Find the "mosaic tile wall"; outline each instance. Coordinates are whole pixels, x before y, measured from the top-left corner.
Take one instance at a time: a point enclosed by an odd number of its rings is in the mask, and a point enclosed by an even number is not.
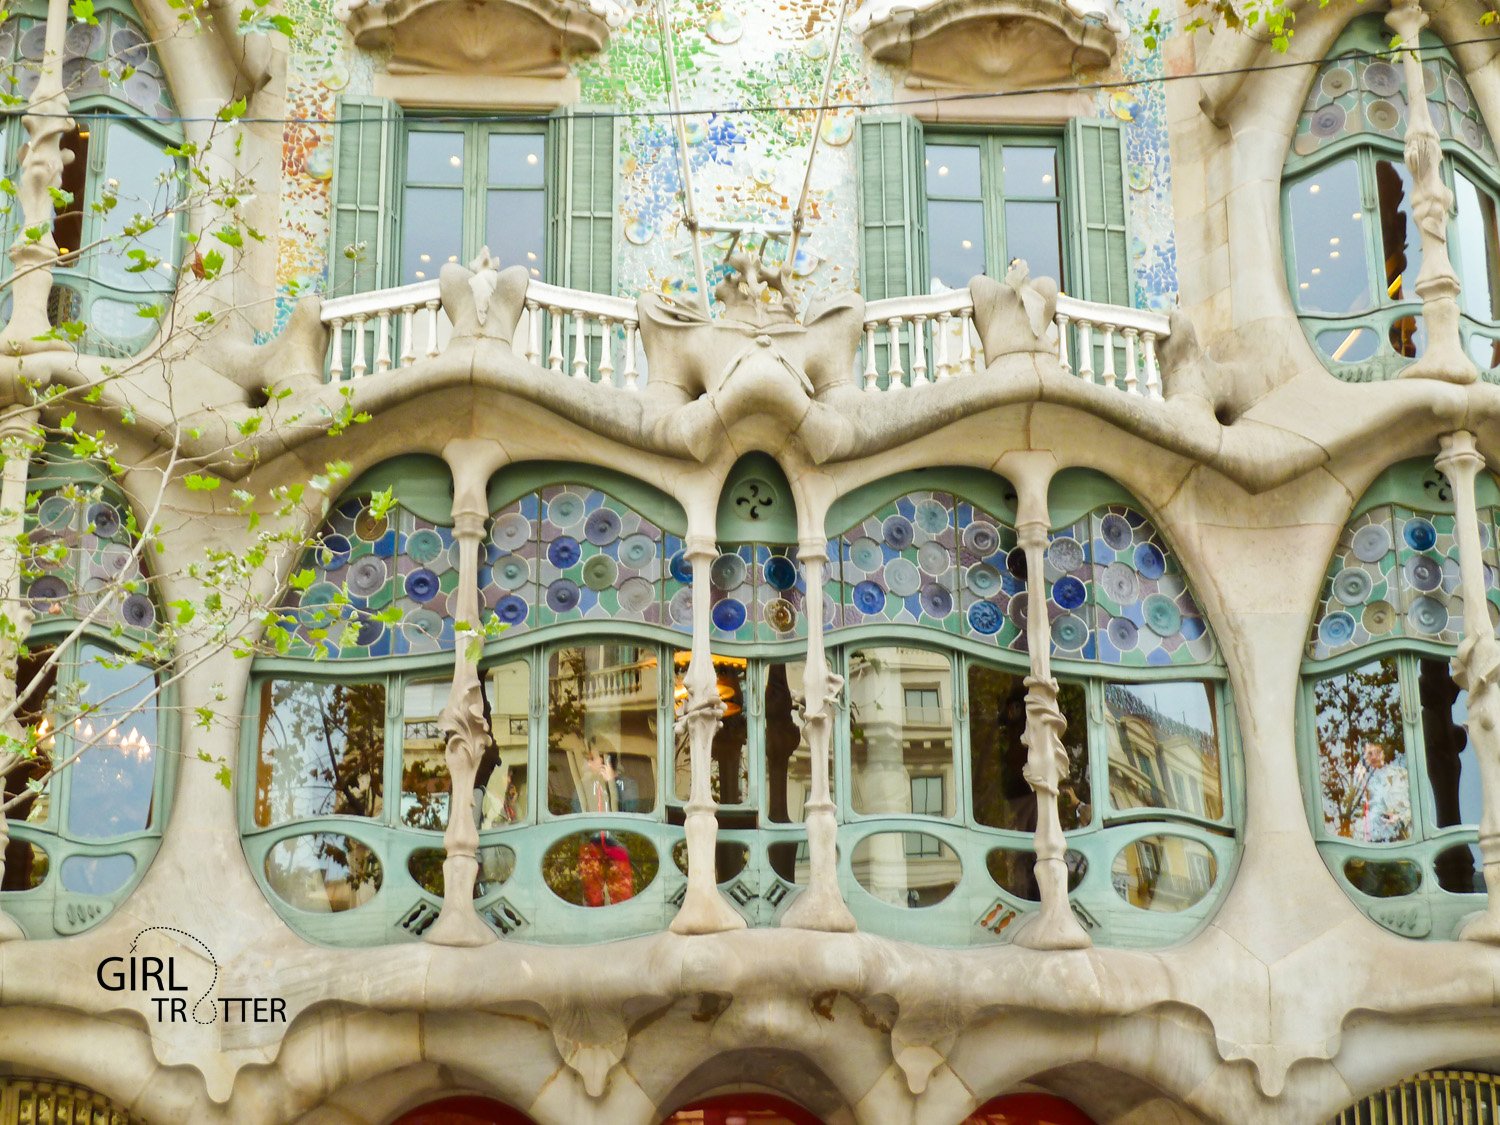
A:
[[[156,612],[146,580],[132,549],[132,536],[126,524],[126,506],[109,494],[69,496],[57,491],[40,497],[35,513],[27,519],[29,552],[23,563],[23,579],[32,612],[39,621],[54,616],[80,620],[93,610],[100,596],[124,594],[113,607],[107,608],[97,623],[107,630],[118,624],[133,630],[148,630],[156,623]]]
[[[837,10],[836,0],[707,0],[674,0],[671,4],[682,102],[686,108],[747,109],[768,104],[808,106],[819,98]],[[286,126],[284,134],[282,218],[279,232],[278,317],[283,324],[296,295],[325,288],[332,151],[330,119],[337,93],[370,91],[379,57],[353,49],[327,0],[288,0],[287,9],[299,26],[288,74],[287,115],[310,120]],[[813,125],[813,112],[784,114],[749,111],[689,118],[688,129],[696,200],[704,218],[786,223],[796,202]],[[635,116],[622,121],[617,204],[619,220],[618,290],[630,296],[644,289],[677,294],[693,284],[690,240],[680,221],[679,176],[673,125],[667,117]],[[1169,309],[1177,300],[1176,254],[1172,231],[1164,89],[1159,85],[1100,92],[1097,112],[1125,123],[1137,305]],[[826,117],[809,203],[810,231],[794,269],[810,295],[858,288],[859,235],[853,111]],[[631,20],[615,32],[605,53],[578,66],[583,102],[646,115],[669,105],[653,2],[635,0]],[[835,74],[833,100],[883,103],[894,96],[893,72],[870,62],[856,38],[846,34]],[[1162,57],[1133,38],[1123,47],[1120,68],[1126,78],[1153,78],[1163,73]],[[1150,0],[1122,0],[1126,22],[1140,24],[1151,6]],[[719,265],[710,272],[710,289],[724,270]],[[724,255],[710,246],[710,264]],[[1084,82],[1110,75],[1086,74]]]
[[[1308,645],[1308,657],[1319,660],[1337,656],[1377,641],[1402,637],[1456,646],[1463,634],[1463,607],[1454,516],[1450,513],[1425,513],[1395,505],[1380,505],[1352,519],[1343,531],[1327,576]],[[1491,621],[1500,624],[1500,591],[1497,580],[1494,522],[1500,511],[1481,513],[1480,532]]]

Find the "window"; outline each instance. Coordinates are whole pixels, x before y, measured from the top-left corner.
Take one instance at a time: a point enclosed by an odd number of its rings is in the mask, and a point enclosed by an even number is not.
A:
[[[164,150],[182,143],[182,132],[160,62],[129,6],[119,0],[108,0],[95,6],[97,24],[71,23],[65,40],[63,72],[75,125],[60,141],[66,155],[61,189],[73,199],[56,214],[52,233],[62,258],[55,268],[48,312],[52,323],[77,322],[88,326],[78,343],[84,350],[107,355],[130,355],[145,347],[156,332],[156,319],[139,315],[140,307],[162,303],[175,290],[180,257],[181,162]],[[28,96],[35,86],[45,39],[44,6],[21,5],[0,28],[0,66],[19,96]],[[14,129],[9,136],[8,166],[16,168],[25,133]],[[13,201],[6,239],[13,242],[19,232],[19,207]]]
[[[1352,377],[1387,376],[1423,353],[1425,332],[1414,282],[1421,267],[1421,239],[1411,207],[1412,183],[1402,155],[1407,104],[1401,60],[1388,55],[1388,36],[1378,16],[1352,22],[1316,76],[1300,119],[1284,175],[1287,270],[1293,302],[1316,349],[1334,373]],[[1497,251],[1495,151],[1473,97],[1452,58],[1436,39],[1424,35],[1423,52],[1428,105],[1445,154],[1442,173],[1458,204],[1449,228],[1449,245],[1462,287],[1463,334],[1472,357],[1483,371],[1500,363],[1500,305],[1494,280],[1500,261]]]
[[[1456,601],[1457,547],[1452,509],[1443,491],[1423,487],[1431,468],[1417,461],[1393,467],[1374,483],[1340,536],[1308,643],[1301,720],[1309,814],[1325,860],[1358,903],[1373,919],[1406,936],[1446,939],[1485,889],[1476,838],[1483,805],[1478,763],[1467,734],[1467,695],[1453,680],[1448,666],[1462,633],[1461,604]],[[1494,519],[1500,494],[1491,478],[1481,475],[1479,487],[1488,593],[1494,601]],[[1405,918],[1418,898],[1427,905],[1417,914],[1425,923],[1414,930]]]

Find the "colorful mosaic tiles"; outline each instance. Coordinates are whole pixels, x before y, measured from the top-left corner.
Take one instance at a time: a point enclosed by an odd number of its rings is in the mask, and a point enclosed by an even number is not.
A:
[[[459,560],[451,529],[421,519],[398,505],[377,517],[367,496],[342,500],[319,533],[318,542],[303,564],[314,572],[315,581],[303,591],[290,590],[281,608],[294,637],[288,655],[310,656],[320,644],[327,657],[341,659],[372,658],[452,650],[454,644]]]
[[[907,494],[881,508],[829,545],[837,551],[838,627],[881,624],[920,625],[962,635],[997,646],[1024,652],[1024,559],[1017,553],[1015,531],[1004,521],[950,493],[923,491]]]
[[[712,639],[723,642],[772,641],[806,636],[805,603],[807,594],[805,575],[795,556],[795,548],[747,544],[727,549],[710,565]],[[672,606],[674,625],[691,630],[691,590],[683,589]],[[673,569],[691,578],[684,559],[674,558]],[[825,597],[825,623],[831,608]]]
[[[1317,75],[1298,122],[1292,150],[1299,156],[1307,156],[1347,136],[1370,132],[1402,145],[1409,108],[1403,67],[1400,58],[1368,58],[1356,52],[1327,61]],[[1443,140],[1455,140],[1471,150],[1489,168],[1497,161],[1494,146],[1476,103],[1462,75],[1443,48],[1427,48],[1423,74],[1433,123]]]
[[[1395,505],[1380,505],[1350,520],[1333,555],[1308,646],[1308,657],[1320,661],[1380,640],[1402,637],[1453,645],[1463,638],[1463,607],[1454,516],[1450,513],[1425,513]],[[1497,513],[1492,511],[1481,517],[1480,532],[1491,621],[1500,624],[1500,592],[1497,588],[1494,519]]]
[[[494,512],[480,570],[480,593],[485,612],[513,631],[583,620],[613,620],[691,629],[690,602],[685,626],[678,618],[687,580],[685,566],[668,562],[679,558],[683,543],[626,504],[601,491],[576,484],[557,484],[526,494]]]
[[[134,630],[149,630],[156,622],[156,612],[143,572],[134,553],[127,509],[117,498],[101,492],[71,496],[59,490],[43,494],[34,513],[28,520],[28,552],[22,566],[30,610],[39,619],[51,616],[82,619],[97,607],[101,599],[112,598],[96,622],[106,629],[118,624]]]
[[[1215,659],[1215,644],[1177,561],[1149,520],[1142,513],[1121,504],[1098,508],[1072,526],[1054,532],[1045,557],[1045,576],[1053,650],[1057,655],[1131,666],[1170,666],[1205,663]]]

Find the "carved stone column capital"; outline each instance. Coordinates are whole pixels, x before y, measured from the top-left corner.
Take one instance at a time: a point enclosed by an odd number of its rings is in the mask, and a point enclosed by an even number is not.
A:
[[[1474,435],[1468,431],[1459,430],[1439,437],[1440,452],[1435,461],[1436,467],[1454,484],[1455,473],[1467,474],[1471,482],[1484,466],[1484,459],[1477,449]]]
[[[1044,550],[1048,544],[1050,529],[1046,520],[1018,520],[1016,527],[1019,546],[1024,550],[1040,549]]]

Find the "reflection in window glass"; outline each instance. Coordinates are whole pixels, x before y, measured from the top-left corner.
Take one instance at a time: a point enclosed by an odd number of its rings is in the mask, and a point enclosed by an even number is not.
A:
[[[71,767],[67,820],[69,830],[82,838],[98,839],[148,829],[152,821],[158,735],[155,674],[149,668],[129,662],[120,667],[120,657],[92,644],[81,645],[78,678],[83,687],[81,702],[83,713],[72,722],[70,753],[81,755]]]
[[[50,865],[48,853],[41,847],[30,842],[12,838],[4,849],[4,866],[3,879],[0,883],[0,891],[27,891],[35,888],[45,881]]]
[[[655,649],[627,643],[567,647],[552,652],[548,667],[548,808],[553,813],[650,813],[656,805],[658,746],[658,661]]]
[[[445,829],[448,819],[450,785],[445,755],[446,741],[437,721],[448,700],[452,684],[446,679],[429,679],[409,682],[405,685],[403,703],[402,784],[400,814],[401,823],[409,827],[438,831]]]
[[[1422,709],[1422,725],[1427,778],[1432,792],[1435,828],[1479,824],[1482,812],[1482,791],[1476,752],[1470,744],[1467,732],[1467,694],[1453,681],[1447,661],[1442,659],[1420,659],[1418,667],[1418,686]]]
[[[1362,842],[1393,842],[1407,839],[1411,833],[1412,812],[1396,660],[1389,657],[1315,682],[1314,701],[1319,752],[1319,777],[1325,830],[1334,835]]]
[[[328,815],[378,816],[382,808],[386,693],[384,683],[320,683],[272,679],[262,683],[254,819],[260,828],[299,818]]]
[[[95,185],[95,194],[102,197],[106,190],[117,196],[116,204],[104,213],[99,236],[117,241],[100,244],[90,270],[95,277],[120,289],[158,293],[170,291],[176,283],[175,217],[167,214],[146,231],[126,235],[127,228],[137,230],[137,215],[160,216],[173,202],[173,194],[160,181],[174,172],[174,158],[164,152],[162,143],[110,118],[100,117],[81,125],[106,131],[103,182]],[[127,256],[130,250],[143,250],[149,258],[159,259],[160,265],[140,272],[128,272],[137,262]]]
[[[740,657],[713,656],[713,661],[719,697],[724,707],[721,724],[712,741],[710,767],[710,787],[713,798],[719,805],[739,805],[749,802],[749,772],[748,733],[745,693],[747,681],[747,661]],[[688,725],[682,721],[688,702],[688,691],[685,680],[691,653],[679,650],[674,655],[675,676],[674,680],[673,793],[679,802],[689,801],[691,786],[691,742]]]
[[[1368,327],[1340,328],[1320,331],[1317,336],[1318,346],[1325,356],[1333,361],[1353,363],[1370,359],[1377,353],[1380,338]]]
[[[8,808],[7,819],[45,826],[50,821],[52,802],[52,786],[49,774],[56,749],[56,716],[52,713],[58,666],[47,667],[46,663],[53,650],[49,648],[38,648],[18,659],[17,682],[23,691],[32,689],[19,710],[18,717],[25,728],[35,733],[37,741],[35,755],[12,766],[5,774],[3,780],[5,802],[17,801]],[[32,782],[40,788],[33,790]]]
[[[1459,270],[1463,310],[1471,316],[1488,321],[1500,320],[1500,281],[1496,278],[1500,267],[1500,225],[1497,221],[1495,201],[1489,193],[1479,188],[1462,171],[1455,172],[1457,237],[1456,246],[1460,257]]]
[[[1119,853],[1112,864],[1112,881],[1117,894],[1132,906],[1155,912],[1179,912],[1200,902],[1211,890],[1217,875],[1217,864],[1213,854],[1202,842],[1175,835],[1157,835],[1137,840]]]
[[[476,776],[474,797],[478,805],[476,822],[482,830],[520,822],[528,816],[528,774],[530,714],[530,670],[526,661],[518,660],[484,670],[482,674],[492,740],[481,759]]]
[[[1411,211],[1412,186],[1409,172],[1402,163],[1383,160],[1376,163],[1376,183],[1379,200],[1384,274],[1387,296],[1394,301],[1418,299],[1414,287],[1421,265],[1420,235]]]
[[[1118,810],[1148,807],[1174,810],[1218,820],[1223,814],[1221,763],[1212,685],[1201,682],[1106,684],[1104,694],[1110,804]]]
[[[979,199],[982,193],[980,148],[976,145],[928,144],[925,150],[925,169],[928,198],[956,198]]]
[[[1028,752],[1021,739],[1026,724],[1024,676],[972,661],[967,677],[972,785],[975,817],[978,823],[992,827],[1031,832],[1036,828],[1036,797],[1022,774]],[[1083,685],[1063,682],[1058,701],[1067,723],[1062,739],[1069,758],[1069,774],[1060,787],[1057,804],[1063,830],[1086,826],[1092,818],[1091,793],[1088,771],[1086,705]]]
[[[794,720],[795,710],[793,696],[802,697],[805,664],[799,661],[762,665],[763,689],[767,816],[771,821],[780,823],[799,822],[804,819],[804,806],[810,798],[811,782],[811,763],[810,752],[801,729]],[[830,771],[830,791],[834,779]]]
[[[412,183],[433,184],[463,184],[464,134],[460,127],[450,130],[422,130],[409,132],[407,139],[407,163],[405,180]]]
[[[1363,209],[1356,162],[1351,158],[1333,163],[1289,188],[1288,207],[1295,272],[1292,293],[1299,311],[1337,315],[1357,313],[1373,307],[1367,251],[1366,218]]]
[[[1055,279],[1061,287],[1063,277],[1059,204],[1052,202],[1008,202],[1004,208],[1007,263],[1019,258],[1027,263],[1029,275],[1034,278],[1045,277]]]
[[[644,891],[655,879],[660,861],[654,845],[647,837],[627,831],[591,830],[564,836],[551,845],[544,855],[542,865],[544,881],[552,892],[573,905],[588,907],[605,907],[625,902]]]
[[[402,285],[436,278],[443,264],[460,261],[462,228],[455,218],[463,212],[463,193],[461,188],[439,188],[408,185],[405,190],[402,225]]]
[[[544,281],[543,234],[545,227],[545,137],[539,133],[491,133],[488,138],[488,181],[485,242],[503,268],[519,264],[527,267],[529,276]]]
[[[934,200],[928,204],[928,229],[930,268],[934,285],[952,289],[964,287],[973,277],[986,273],[986,243],[984,231],[984,208],[981,202]]]
[[[72,855],[63,860],[60,871],[61,884],[64,890],[80,894],[107,895],[115,893],[126,885],[135,871],[136,865],[134,858],[127,853],[105,856]]]
[[[849,702],[853,809],[858,813],[921,813],[951,817],[955,795],[952,739],[951,658],[945,654],[917,648],[891,646],[853,651],[849,656],[846,691]]]
[[[956,853],[945,843],[930,834],[909,832],[880,832],[864,837],[855,846],[851,859],[851,868],[855,878],[866,891],[886,904],[900,908],[919,908],[935,905],[948,897],[962,878],[961,864]]]
[[[312,833],[281,840],[268,851],[265,861],[265,872],[268,884],[279,897],[297,909],[317,913],[335,913],[354,909],[373,899],[384,880],[380,860],[371,849],[359,841],[343,835],[330,833]]]

